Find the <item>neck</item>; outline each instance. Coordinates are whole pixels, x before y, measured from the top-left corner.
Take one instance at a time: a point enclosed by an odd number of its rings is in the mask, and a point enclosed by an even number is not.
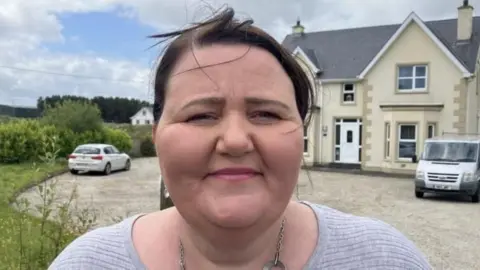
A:
[[[221,228],[212,225],[204,226],[200,229],[195,228],[189,225],[182,219],[181,238],[185,252],[185,259],[188,265],[198,265],[198,269],[212,269],[218,267],[245,267],[248,269],[264,264],[273,259],[277,248],[279,234],[284,215],[282,215],[270,225],[264,225],[258,224],[245,229],[237,229],[233,230]],[[288,222],[284,222],[286,228]]]

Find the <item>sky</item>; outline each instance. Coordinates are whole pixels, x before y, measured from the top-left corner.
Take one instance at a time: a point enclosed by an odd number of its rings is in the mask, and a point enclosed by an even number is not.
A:
[[[252,18],[256,25],[266,30],[280,42],[291,32],[291,27],[299,17],[308,32],[387,24],[400,24],[413,10],[425,21],[457,17],[457,8],[463,0],[223,0],[78,0],[0,0],[0,104],[20,106],[35,106],[37,97],[55,95],[79,95],[88,97],[101,96],[114,96],[140,99],[149,101],[153,100],[152,75],[155,63],[162,54],[159,47],[148,48],[155,43],[148,35],[176,30],[211,14],[211,10],[226,5],[234,8],[240,18]],[[480,0],[470,0],[471,5],[480,10]]]

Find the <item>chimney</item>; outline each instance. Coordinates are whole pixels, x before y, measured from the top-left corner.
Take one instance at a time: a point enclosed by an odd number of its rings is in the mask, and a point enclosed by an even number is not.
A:
[[[463,0],[463,5],[459,7],[458,8],[457,31],[457,40],[461,41],[464,40],[470,40],[471,36],[472,36],[473,26],[473,14],[474,8],[470,5],[468,0]]]
[[[304,33],[305,27],[302,25],[301,24],[300,19],[297,19],[297,24],[292,27],[292,31],[294,35],[303,35]]]

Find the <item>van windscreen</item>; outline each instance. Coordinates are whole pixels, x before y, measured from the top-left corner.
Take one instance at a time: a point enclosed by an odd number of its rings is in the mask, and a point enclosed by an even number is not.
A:
[[[427,142],[425,145],[425,149],[423,153],[422,159],[429,161],[438,161],[461,162],[476,162],[478,155],[478,143],[458,142]]]

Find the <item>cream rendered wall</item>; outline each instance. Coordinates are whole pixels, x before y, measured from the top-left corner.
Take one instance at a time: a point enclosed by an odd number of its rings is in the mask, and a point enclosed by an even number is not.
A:
[[[322,146],[319,150],[318,156],[320,157],[319,163],[329,163],[334,162],[335,132],[335,120],[338,118],[362,118],[363,100],[363,85],[358,83],[353,83],[355,87],[355,104],[342,104],[342,97],[343,83],[322,83],[322,87],[319,93],[321,97],[321,111],[322,125],[327,128],[327,132],[326,136],[322,136],[321,132],[318,133],[319,138],[322,142]]]
[[[380,60],[367,75],[363,83],[368,92],[366,94],[366,113],[364,123],[367,122],[371,126],[364,126],[365,131],[364,148],[366,158],[364,162],[364,169],[381,170],[385,168],[395,171],[414,170],[417,165],[410,162],[396,160],[398,131],[397,124],[403,122],[417,122],[417,155],[423,150],[423,141],[426,135],[427,122],[437,122],[437,131],[455,131],[454,122],[458,120],[458,116],[454,116],[455,108],[454,100],[459,94],[453,90],[461,83],[461,72],[427,35],[420,28],[416,23],[412,22],[405,30]],[[428,64],[428,70],[427,93],[397,93],[397,68],[398,64]],[[399,111],[385,112],[378,106],[385,103],[404,103],[408,104],[423,103],[442,103],[445,107],[439,112],[427,111],[420,109],[416,111]],[[391,149],[392,157],[389,161],[384,159],[384,148],[380,142],[385,142],[384,125],[387,120],[391,122]]]
[[[474,76],[469,83],[468,90],[468,102],[467,111],[468,133],[475,133],[480,134],[480,122],[479,124],[480,116],[479,108],[480,100],[480,81],[478,78],[480,75],[480,69],[479,71],[480,63],[480,51],[477,55]]]
[[[478,133],[478,119],[477,115],[478,107],[478,90],[477,86],[478,80],[478,72],[476,72],[476,76],[468,81],[467,91],[466,124],[466,128],[465,133]]]

